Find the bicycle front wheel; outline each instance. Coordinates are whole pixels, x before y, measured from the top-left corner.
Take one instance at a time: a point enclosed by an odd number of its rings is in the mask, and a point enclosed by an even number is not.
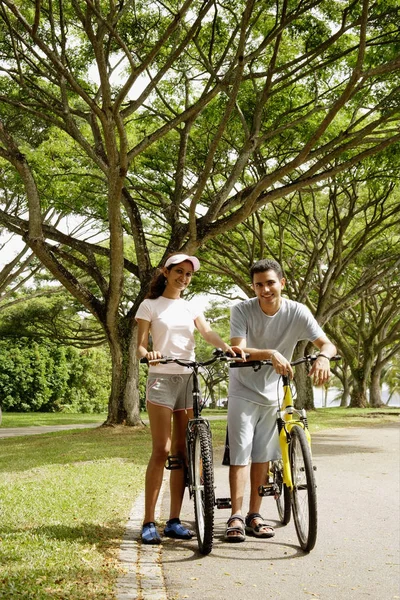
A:
[[[196,424],[194,435],[192,456],[193,490],[196,529],[198,544],[200,552],[205,555],[210,553],[213,545],[215,496],[214,491],[213,456],[212,450],[211,431],[206,423]]]
[[[283,482],[283,464],[281,460],[272,462],[272,469],[273,480],[275,487],[275,499],[280,521],[284,526],[290,522],[291,512],[291,496],[290,491]]]
[[[291,429],[290,454],[290,463],[293,486],[292,495],[292,505],[294,522],[298,538],[302,549],[307,552],[311,551],[315,544],[317,533],[317,509],[316,486],[310,449],[304,431],[301,427],[296,425]]]

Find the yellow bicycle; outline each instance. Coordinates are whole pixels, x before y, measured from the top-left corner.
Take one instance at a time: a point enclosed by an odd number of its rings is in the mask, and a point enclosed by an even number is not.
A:
[[[269,479],[265,485],[260,486],[259,491],[260,496],[275,496],[280,521],[285,525],[289,523],[292,512],[296,531],[301,548],[306,552],[310,552],[315,546],[317,535],[317,500],[315,474],[316,467],[312,464],[311,442],[306,409],[295,409],[291,383],[288,376],[282,376],[283,394],[282,402],[277,412],[277,425],[282,458],[271,463]],[[262,366],[272,366],[271,360],[259,360],[242,363],[232,363],[229,368],[250,367],[258,371]],[[308,367],[317,359],[317,355],[308,355],[291,362],[292,367],[305,362]],[[334,356],[331,361],[341,360],[339,356]]]

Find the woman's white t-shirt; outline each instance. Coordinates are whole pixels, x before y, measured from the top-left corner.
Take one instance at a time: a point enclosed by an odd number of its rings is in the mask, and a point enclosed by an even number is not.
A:
[[[150,322],[150,329],[153,350],[158,351],[164,356],[182,359],[195,360],[194,320],[201,315],[201,311],[188,301],[181,299],[171,299],[161,296],[155,299],[146,299],[141,303],[135,316],[136,320],[141,319]],[[177,373],[181,374],[188,373],[189,369],[173,363],[165,365],[159,364],[155,366],[150,366],[151,373]]]

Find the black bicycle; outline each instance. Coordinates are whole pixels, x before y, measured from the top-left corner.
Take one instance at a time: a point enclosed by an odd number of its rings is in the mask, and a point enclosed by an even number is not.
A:
[[[186,436],[187,467],[186,472],[186,482],[189,492],[189,497],[194,500],[194,510],[197,540],[200,552],[205,555],[210,553],[213,547],[214,527],[214,507],[225,508],[230,499],[215,499],[212,435],[209,421],[201,415],[204,404],[201,398],[199,378],[200,369],[207,367],[217,361],[230,362],[241,360],[241,358],[228,355],[219,349],[215,349],[212,358],[202,362],[165,357],[150,361],[141,358],[141,362],[158,363],[162,364],[175,363],[191,369],[193,376],[193,418],[188,421]],[[181,460],[177,457],[169,456],[167,469],[181,468]]]

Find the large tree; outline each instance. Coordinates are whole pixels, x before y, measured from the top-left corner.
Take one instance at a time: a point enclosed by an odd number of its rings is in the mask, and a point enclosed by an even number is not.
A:
[[[375,155],[398,142],[400,101],[398,40],[400,19],[397,2],[311,0],[305,1],[231,0],[123,2],[93,0],[25,1],[0,0],[0,156],[19,175],[26,203],[10,204],[0,212],[0,222],[23,238],[43,264],[102,325],[111,350],[113,373],[108,422],[139,422],[134,314],[147,289],[155,268],[167,253],[174,250],[196,251],[217,235],[234,227],[265,204],[339,174],[366,157]],[[42,213],[49,204],[61,213],[92,219],[95,233],[104,233],[105,245],[42,222]],[[132,237],[134,250],[124,242]]]
[[[357,303],[339,315],[331,322],[331,330],[333,335],[341,344],[341,351],[352,376],[351,384],[350,405],[354,407],[377,406],[382,406],[382,376],[386,368],[394,368],[391,364],[400,350],[400,260],[398,260],[399,265],[391,277],[380,282],[362,294]],[[369,388],[369,399],[367,392]]]

